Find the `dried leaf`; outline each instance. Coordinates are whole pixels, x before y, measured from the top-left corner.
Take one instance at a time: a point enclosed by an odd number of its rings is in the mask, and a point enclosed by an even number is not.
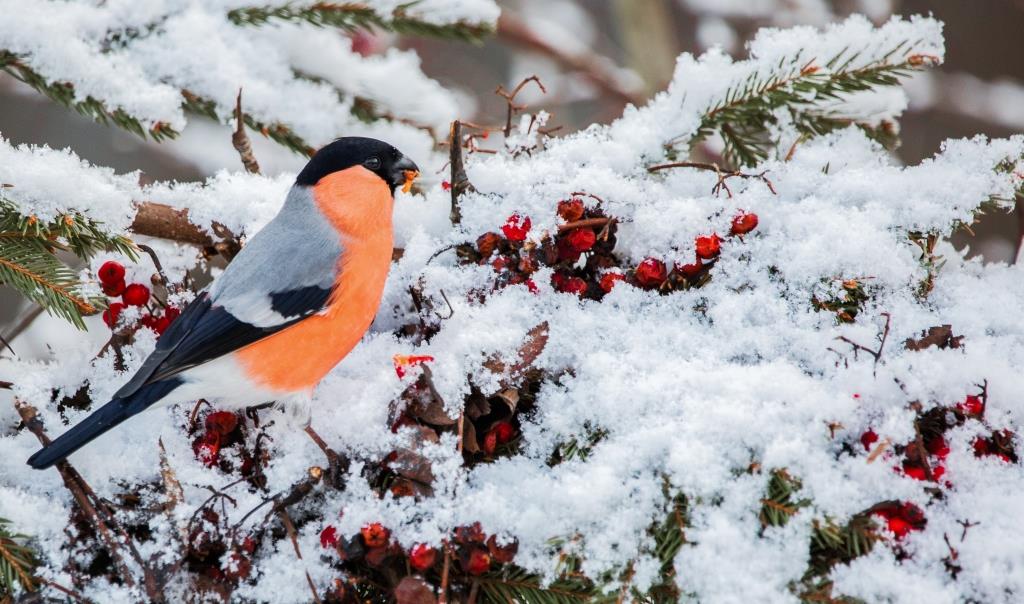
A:
[[[413,576],[407,576],[401,580],[395,590],[395,599],[398,604],[436,604],[436,599],[431,588],[423,579]]]
[[[432,380],[432,375],[429,368],[424,365],[419,379],[404,392],[402,396],[407,402],[407,414],[429,424],[439,426],[451,426],[457,422],[457,418],[449,417],[445,410],[444,401],[437,392]]]
[[[499,392],[496,396],[508,406],[510,412],[514,413],[519,400],[519,392],[515,389],[506,389],[506,390]]]
[[[464,423],[464,427],[462,439],[463,445],[463,451],[471,453],[477,453],[481,451],[478,441],[475,427],[472,421],[465,420]]]
[[[934,346],[940,349],[954,349],[961,348],[964,336],[954,336],[951,325],[948,324],[929,328],[919,339],[909,338],[905,341],[905,346],[908,350],[919,351]]]
[[[512,388],[523,376],[543,351],[548,341],[548,324],[546,321],[531,329],[528,333],[524,342],[517,352],[518,359],[509,366],[498,356],[493,356],[484,362],[483,366],[494,373],[506,376],[501,382],[502,388],[507,389]]]
[[[492,409],[490,403],[487,398],[482,395],[479,391],[474,388],[472,393],[466,401],[464,411],[465,416],[474,420],[491,413]]]

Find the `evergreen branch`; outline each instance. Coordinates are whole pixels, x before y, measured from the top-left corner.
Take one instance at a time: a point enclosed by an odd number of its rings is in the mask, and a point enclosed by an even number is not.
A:
[[[277,143],[305,156],[311,156],[316,150],[290,128],[278,122],[270,124],[258,120],[249,113],[242,112],[243,121],[247,127],[258,132]],[[216,121],[220,121],[215,102],[211,100],[198,95],[186,89],[181,91],[184,101],[183,108],[189,112],[204,116]]]
[[[776,71],[765,77],[753,73],[744,81],[730,88],[724,97],[705,111],[696,135],[689,141],[691,146],[718,132],[725,143],[725,157],[731,164],[753,166],[767,158],[775,144],[770,135],[770,127],[778,122],[777,110],[787,110],[797,131],[806,137],[819,136],[854,123],[855,119],[824,113],[816,104],[823,100],[838,100],[849,94],[899,84],[901,78],[937,63],[934,57],[911,54],[906,50],[914,46],[905,41],[879,59],[858,68],[849,67],[860,53],[848,54],[846,49],[827,62],[823,68],[813,59],[806,61],[799,53],[788,60],[781,60]],[[874,140],[891,145],[895,143],[895,134],[890,124],[874,127],[859,124]],[[894,55],[901,57],[895,62],[889,62]]]
[[[592,582],[582,577],[563,576],[547,586],[543,586],[541,577],[519,568],[510,568],[498,573],[494,573],[482,576],[476,580],[480,588],[481,601],[485,603],[504,604],[511,602],[527,604],[571,604],[610,601],[609,597],[602,594]]]
[[[84,116],[106,125],[111,123],[142,138],[149,137],[156,141],[176,138],[179,133],[167,124],[158,122],[147,128],[141,121],[120,108],[111,109],[102,101],[90,95],[83,100],[77,100],[73,84],[66,82],[49,82],[40,74],[24,63],[24,57],[0,48],[0,69],[57,103],[71,109]]]
[[[801,488],[801,482],[790,475],[784,468],[773,470],[767,486],[765,497],[761,500],[762,506],[759,516],[762,528],[784,526],[792,516],[796,515],[800,509],[810,505],[810,500],[806,499],[794,500],[795,495]]]
[[[28,592],[35,590],[34,568],[37,564],[30,549],[21,542],[27,539],[27,536],[11,532],[8,527],[12,522],[0,517],[0,598],[14,594],[16,585]]]
[[[321,2],[308,6],[296,6],[290,3],[279,6],[268,5],[238,8],[227,12],[228,19],[237,26],[261,26],[273,20],[302,21],[318,27],[334,27],[349,32],[377,28],[405,35],[424,36],[463,40],[467,42],[480,43],[485,37],[493,32],[493,28],[485,24],[475,24],[461,21],[451,24],[434,24],[406,15],[406,9],[416,3],[411,2],[397,8],[389,18],[385,18],[366,5],[354,2],[335,3],[331,2]]]

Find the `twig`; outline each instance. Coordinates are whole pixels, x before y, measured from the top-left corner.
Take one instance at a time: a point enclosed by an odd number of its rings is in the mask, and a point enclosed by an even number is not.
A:
[[[291,541],[297,557],[300,561],[303,559],[297,539],[296,530],[292,521],[285,508],[280,508],[277,511]],[[314,582],[306,569],[304,572],[314,600],[318,604],[323,604],[318,594]]]
[[[42,584],[57,590],[63,593],[78,602],[88,603],[89,601],[85,597],[71,589],[52,581],[45,579],[37,578]]]
[[[125,584],[130,588],[135,587],[136,582],[121,552],[121,547],[104,519],[103,519],[84,488],[85,482],[66,459],[55,464],[65,486],[70,492],[84,514],[105,544],[118,569]],[[43,446],[48,446],[51,442],[40,419],[35,408],[31,405],[15,398],[14,405],[26,428],[35,435]],[[162,601],[161,593],[150,594],[151,599]],[[140,558],[137,562],[145,569]],[[147,593],[150,586],[147,580]]]
[[[446,539],[442,544],[444,554],[441,578],[441,582],[439,590],[438,604],[447,604],[448,600],[448,591],[451,555],[448,543]]]
[[[250,140],[246,132],[241,103],[242,93],[241,87],[237,95],[235,112],[236,128],[232,134],[232,143],[234,147],[239,154],[241,161],[247,172],[254,174],[260,174],[260,167],[253,153]]]
[[[925,471],[926,478],[930,481],[934,481],[934,476],[928,460],[928,453],[923,440],[922,434],[920,429],[919,422],[915,420],[914,422],[915,436],[914,445],[917,450],[918,462]]]
[[[458,202],[463,193],[474,190],[465,171],[462,149],[462,124],[458,119],[451,123],[449,138],[450,195],[451,194],[450,220],[454,226],[461,222],[461,212]]]
[[[601,226],[607,226],[618,222],[618,219],[613,217],[601,217],[599,218],[592,218],[579,220],[558,225],[558,232],[563,232],[579,228],[583,228]]]
[[[591,52],[572,54],[540,37],[535,33],[520,19],[508,10],[503,10],[497,24],[497,35],[507,41],[547,56],[570,70],[580,72],[598,88],[608,95],[618,98],[624,102],[642,105],[645,101],[642,91],[635,88],[627,87],[606,58]]]
[[[662,170],[676,168],[691,168],[715,172],[718,180],[712,189],[712,194],[719,195],[723,189],[731,199],[733,195],[726,182],[729,178],[758,179],[765,183],[773,194],[778,195],[772,183],[766,176],[767,170],[757,173],[744,173],[737,170],[723,170],[716,163],[681,161],[649,166],[647,170],[651,173]]]
[[[510,137],[512,126],[512,120],[514,115],[526,107],[526,105],[518,105],[514,103],[514,99],[527,83],[534,81],[542,92],[546,94],[546,89],[536,74],[523,79],[511,92],[505,90],[503,86],[499,85],[494,93],[505,99],[507,104],[507,118],[503,133],[506,138]]]
[[[853,348],[855,359],[857,351],[863,351],[871,355],[874,359],[874,365],[876,369],[882,356],[883,350],[889,334],[891,325],[891,315],[887,312],[879,313],[886,318],[885,324],[880,339],[880,343],[877,351],[866,347],[855,342],[844,336],[838,336],[836,339],[848,344]]]
[[[144,244],[136,244],[137,247],[148,255],[149,255],[160,278],[164,287],[168,288],[170,287],[170,283],[164,272],[162,264],[153,248]]]
[[[332,485],[339,489],[342,484],[342,474],[350,467],[350,462],[348,458],[338,453],[331,448],[326,443],[309,424],[304,430],[323,452],[327,458],[331,482]]]

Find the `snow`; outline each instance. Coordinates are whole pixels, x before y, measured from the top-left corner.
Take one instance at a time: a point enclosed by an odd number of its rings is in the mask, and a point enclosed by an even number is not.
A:
[[[868,460],[856,440],[869,427],[896,444],[914,437],[912,401],[926,408],[957,403],[987,379],[989,395],[985,418],[994,429],[1024,430],[1024,325],[1017,312],[1024,293],[1022,267],[968,261],[946,244],[935,251],[946,260],[926,301],[914,295],[926,273],[909,231],[948,233],[990,199],[1009,200],[1022,181],[1024,138],[951,140],[921,165],[903,167],[855,127],[799,144],[789,160],[773,157],[754,170],[765,170],[777,194],[759,179],[731,180],[732,197],[713,194],[714,173],[683,168],[650,174],[645,167],[665,160],[664,144],[694,135],[702,113],[736,83],[796,55],[823,64],[847,46],[866,49],[854,64],[870,65],[904,39],[917,41],[904,52],[942,56],[941,25],[927,18],[895,19],[876,29],[860,17],[824,29],[765,30],[750,45],[750,60],[735,61],[718,51],[680,57],[672,85],[643,108],[630,108],[615,122],[549,141],[520,130],[505,152],[467,157],[467,173],[477,192],[462,197],[462,224],[453,229],[447,222],[449,192],[429,185],[422,196],[400,195],[396,205],[396,239],[406,252],[392,270],[375,324],[365,339],[320,385],[314,402],[313,425],[330,444],[361,459],[378,460],[411,437],[388,430],[389,406],[409,384],[394,376],[394,354],[430,354],[434,384],[454,414],[474,383],[488,394],[500,388],[485,359],[516,350],[533,327],[546,320],[550,338],[534,365],[546,372],[533,417],[522,417],[522,453],[466,469],[450,434],[424,449],[433,464],[435,497],[419,501],[376,495],[354,466],[345,492],[330,492],[319,506],[324,523],[310,522],[298,534],[304,561],[297,561],[287,539],[260,550],[256,575],[238,596],[282,602],[307,602],[304,569],[322,590],[336,577],[316,537],[326,523],[349,536],[368,522],[383,522],[401,544],[436,543],[454,527],[480,520],[486,532],[515,536],[521,545],[515,563],[550,577],[555,565],[549,540],[573,538],[590,577],[637,562],[634,584],[642,589],[656,577],[646,530],[661,514],[665,481],[691,503],[687,542],[676,558],[679,588],[701,602],[797,601],[789,587],[805,573],[813,520],[827,517],[841,523],[882,500],[910,501],[923,508],[929,524],[902,541],[909,558],[897,559],[892,540],[879,543],[871,554],[834,568],[835,593],[877,601],[1019,601],[1022,550],[1015,510],[1024,506],[1024,472],[1019,465],[973,455],[971,442],[985,429],[973,419],[947,434],[950,452],[941,499],[931,497],[922,484],[892,470],[893,459]],[[495,275],[489,266],[459,265],[451,251],[427,262],[435,251],[497,229],[514,212],[532,219],[531,241],[557,228],[556,204],[575,190],[599,195],[605,212],[620,219],[616,254],[632,266],[646,257],[690,263],[695,235],[727,232],[738,210],[758,213],[760,226],[742,240],[727,237],[707,286],[661,295],[620,284],[600,302],[554,292],[547,268],[534,275],[538,294],[517,285],[494,291],[481,302],[475,292],[489,291]],[[70,458],[102,497],[159,478],[158,437],[186,492],[178,513],[187,518],[215,488],[234,479],[197,462],[183,428],[189,409],[173,407],[145,412]],[[50,568],[62,568],[69,499],[53,472],[32,473],[22,465],[38,443],[25,431],[0,436],[0,515],[33,536]],[[188,208],[202,227],[215,220],[247,233],[255,232],[282,203],[290,178],[220,173],[204,184],[158,184],[143,190],[147,198]],[[73,390],[87,378],[94,400],[104,400],[138,367],[155,342],[141,337],[126,348],[127,373],[119,373],[87,343],[68,347],[45,363],[22,363],[15,394],[35,405],[54,436],[62,425],[49,390]],[[102,195],[122,179],[55,150],[0,149],[19,164],[45,160],[53,173],[84,174],[76,189],[84,210],[121,227],[132,194]],[[266,470],[270,494],[284,491],[323,457],[303,433],[280,422],[270,428],[272,461]],[[773,468],[785,468],[803,484],[799,497],[812,501],[785,526],[761,531],[756,516]],[[416,345],[393,334],[412,319],[408,287],[418,283],[439,305],[442,290],[454,311],[428,343]],[[854,324],[837,323],[833,313],[813,311],[811,296],[853,277],[863,281],[871,297]],[[911,352],[900,345],[929,327],[948,323],[965,339],[965,348]],[[296,128],[336,115],[315,87],[294,83]],[[597,426],[608,432],[588,457],[549,466],[553,449]],[[891,317],[891,330],[879,364],[863,353],[855,359],[839,336],[873,347],[885,313]],[[18,204],[68,198],[69,191],[37,177]],[[236,487],[227,515],[233,523],[265,496]],[[133,599],[123,587],[96,583],[83,594],[100,602]],[[271,112],[284,91],[252,87],[253,110]],[[957,549],[962,570],[954,582],[944,568],[946,534]],[[889,120],[903,109],[882,91],[874,100]],[[215,18],[195,8],[178,16],[199,28]],[[176,540],[171,522],[154,527],[161,540]],[[23,189],[21,172],[12,169],[13,190]],[[961,521],[979,522],[960,539]],[[186,82],[190,67],[179,65],[175,76]],[[71,410],[71,424],[85,415]]]

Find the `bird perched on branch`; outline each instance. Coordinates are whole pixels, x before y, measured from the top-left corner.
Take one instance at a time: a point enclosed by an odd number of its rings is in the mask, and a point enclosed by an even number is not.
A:
[[[345,137],[320,149],[299,174],[278,215],[250,240],[221,275],[188,306],[163,334],[155,349],[132,379],[117,392],[112,400],[27,460],[36,469],[48,468],[128,418],[151,407],[205,398],[242,406],[277,400],[308,418],[308,404],[319,381],[352,350],[372,323],[381,298],[393,250],[392,213],[395,188],[408,190],[418,173],[417,165],[387,143],[367,138]]]

